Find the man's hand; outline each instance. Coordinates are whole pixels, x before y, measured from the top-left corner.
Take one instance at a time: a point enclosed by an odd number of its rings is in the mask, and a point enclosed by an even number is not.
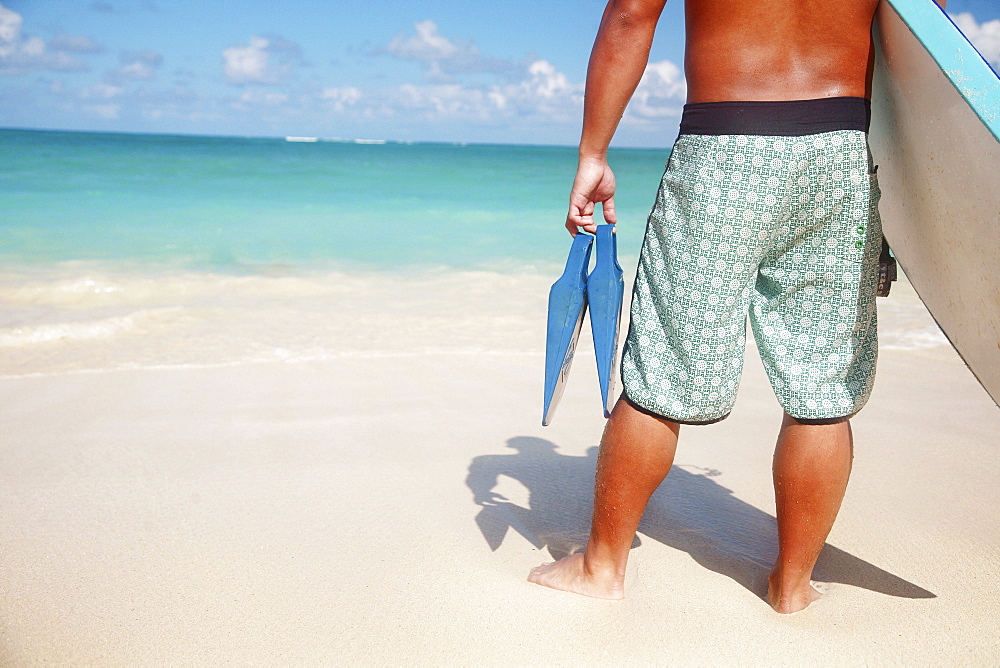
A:
[[[573,237],[582,230],[591,233],[596,233],[597,224],[594,219],[595,203],[601,202],[604,221],[610,224],[616,224],[616,216],[614,204],[615,177],[605,158],[590,158],[580,160],[570,196],[570,203],[565,226]]]
[[[507,498],[495,492],[490,491],[485,493],[476,494],[474,501],[477,504],[486,507],[494,507],[502,504],[508,502]]]
[[[611,225],[617,223],[614,203],[615,179],[606,159],[606,152],[627,105],[645,70],[657,22],[667,0],[608,0],[589,62],[585,94],[583,127],[579,149],[580,159],[570,198],[566,227],[573,237],[582,230],[595,234],[597,225],[594,219],[595,204],[601,202],[604,220]]]

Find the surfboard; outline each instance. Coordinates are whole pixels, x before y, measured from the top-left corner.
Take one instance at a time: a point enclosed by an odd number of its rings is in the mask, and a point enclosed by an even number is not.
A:
[[[876,55],[873,80],[870,142],[883,193],[879,208],[886,237],[904,273],[948,339],[995,402],[1000,403],[1000,79],[934,0],[882,0],[877,10],[875,32]]]
[[[563,274],[551,287],[548,304],[542,426],[548,426],[561,399],[571,367],[587,307],[587,274],[594,237],[586,234],[577,234],[574,238]]]

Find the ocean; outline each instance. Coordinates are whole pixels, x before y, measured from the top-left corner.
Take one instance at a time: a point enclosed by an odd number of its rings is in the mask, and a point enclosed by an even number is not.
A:
[[[138,368],[326,359],[354,355],[542,353],[547,286],[558,276],[570,241],[562,225],[577,153],[570,147],[435,144],[271,138],[207,137],[0,130],[0,377]],[[620,255],[627,272],[634,268],[646,218],[669,150],[613,149],[608,157],[617,175]],[[918,299],[904,315],[913,321],[889,336],[889,345],[918,347],[941,344],[940,334],[922,318]]]
[[[3,220],[0,261],[15,264],[82,260],[238,273],[324,268],[396,269],[438,267],[473,269],[549,264],[562,249],[566,236],[561,224],[575,164],[575,150],[567,147],[285,141],[281,138],[231,138],[14,131],[0,131]],[[630,232],[643,222],[666,158],[667,150],[621,150],[613,155],[621,183],[620,204]],[[637,243],[642,229],[631,235]]]

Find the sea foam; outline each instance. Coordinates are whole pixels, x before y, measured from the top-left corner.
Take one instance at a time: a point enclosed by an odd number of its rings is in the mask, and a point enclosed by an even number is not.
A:
[[[274,362],[291,363],[342,358],[462,354],[479,355],[512,354],[543,355],[547,293],[559,270],[507,269],[503,271],[436,269],[417,271],[335,271],[240,275],[185,271],[139,272],[78,264],[52,269],[48,277],[37,268],[28,275],[0,274],[0,377],[84,371]],[[881,347],[888,350],[917,350],[948,344],[911,288],[901,281],[888,299],[879,299]],[[581,337],[581,353],[591,346],[587,335]],[[627,330],[627,313],[621,327]]]
[[[107,339],[134,329],[142,314],[133,315],[78,322],[57,323],[40,325],[31,327],[20,327],[0,329],[0,348],[15,348],[66,340],[85,341]]]
[[[11,376],[93,370],[266,362],[298,362],[346,357],[439,354],[539,353],[544,343],[544,315],[549,277],[540,274],[479,271],[429,270],[418,272],[330,272],[277,276],[238,276],[190,272],[153,275],[90,269],[85,276],[52,275],[48,280],[36,273],[29,279],[0,276],[0,375]]]

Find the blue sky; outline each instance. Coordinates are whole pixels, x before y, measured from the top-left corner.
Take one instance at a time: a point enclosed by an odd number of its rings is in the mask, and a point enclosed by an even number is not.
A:
[[[316,0],[219,2],[215,0],[0,0],[0,127],[269,136],[298,135],[431,141],[572,144],[578,139],[582,93],[588,55],[604,4],[604,0],[509,0],[486,2],[447,0],[369,0],[364,3]],[[672,141],[685,90],[680,66],[683,51],[682,2],[670,0],[662,18],[648,69],[615,141],[622,146],[666,146]],[[1000,3],[996,0],[950,0],[948,11],[995,67],[1000,66]]]

